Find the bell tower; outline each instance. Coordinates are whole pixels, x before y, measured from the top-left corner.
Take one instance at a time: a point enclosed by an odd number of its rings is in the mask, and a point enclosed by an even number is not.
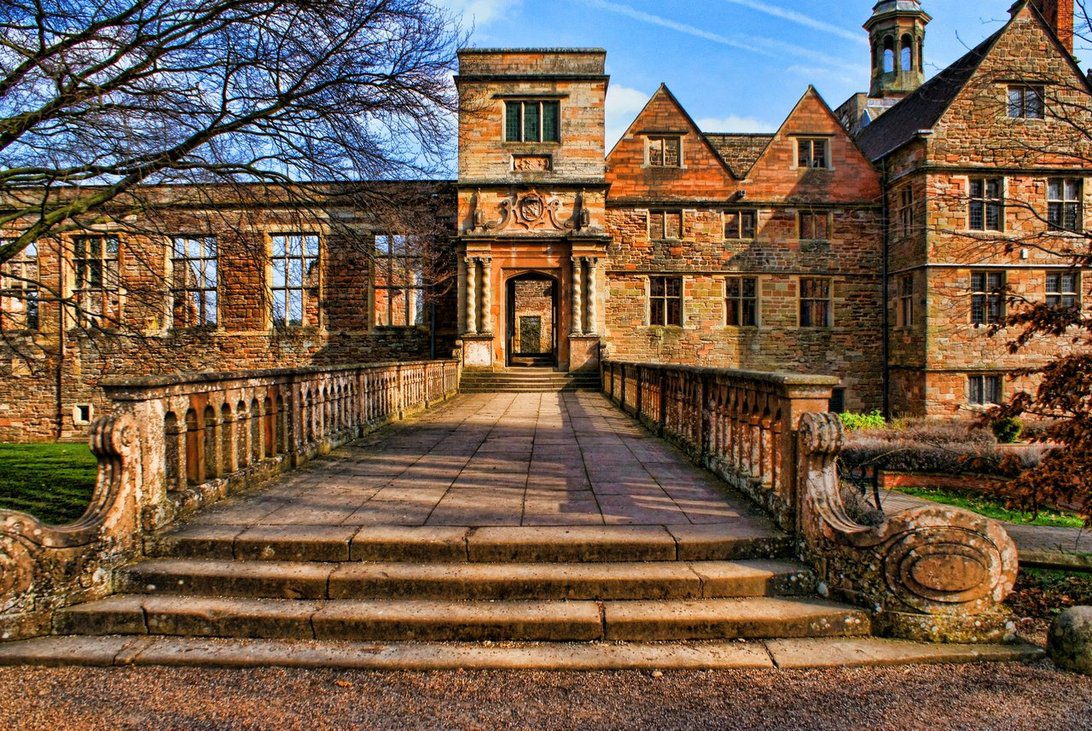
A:
[[[874,5],[873,14],[863,27],[870,33],[871,57],[871,85],[869,98],[899,99],[908,95],[924,83],[923,55],[926,25],[933,19],[922,8],[919,0],[882,0]]]

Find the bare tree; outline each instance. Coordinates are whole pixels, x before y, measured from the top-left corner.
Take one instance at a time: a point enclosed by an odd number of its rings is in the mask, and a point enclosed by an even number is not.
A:
[[[11,0],[0,7],[0,227],[19,231],[0,245],[0,263],[8,260],[45,235],[80,226],[97,216],[117,221],[149,204],[141,188],[147,184],[265,182],[306,197],[310,192],[298,182],[431,176],[443,163],[455,102],[449,78],[459,38],[448,14],[425,0]]]

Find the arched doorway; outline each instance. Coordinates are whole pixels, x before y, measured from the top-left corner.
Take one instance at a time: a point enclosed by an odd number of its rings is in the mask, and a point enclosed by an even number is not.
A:
[[[511,367],[555,367],[558,361],[558,286],[557,279],[541,272],[528,272],[511,278],[506,282],[506,366]]]

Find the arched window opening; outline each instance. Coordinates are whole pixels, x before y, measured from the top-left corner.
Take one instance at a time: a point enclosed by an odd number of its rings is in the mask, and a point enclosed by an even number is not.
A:
[[[273,457],[276,453],[277,443],[275,439],[275,435],[276,431],[275,426],[276,414],[273,410],[272,399],[267,395],[264,400],[263,409],[263,440],[265,457]]]
[[[236,451],[238,468],[242,468],[248,465],[247,434],[248,435],[246,405],[244,401],[240,400],[236,406]]]
[[[221,408],[220,418],[221,420],[221,466],[222,474],[227,474],[232,471],[231,460],[235,452],[233,448],[233,429],[231,408],[229,404],[224,403]]]
[[[186,431],[185,441],[187,482],[191,485],[197,485],[202,481],[201,446],[198,429],[198,418],[195,410],[191,408],[186,411],[185,421]]]
[[[888,37],[884,40],[883,63],[883,69],[884,73],[892,73],[895,69],[895,49],[894,38]]]
[[[257,399],[252,399],[250,407],[251,453],[252,462],[259,462],[262,458],[262,447],[261,412],[260,405]]]
[[[168,489],[173,489],[178,485],[179,471],[179,455],[177,435],[178,431],[178,420],[175,412],[167,412],[164,418],[165,451],[164,455],[165,463],[165,472]]]
[[[216,426],[216,413],[211,405],[206,405],[203,414],[203,424],[204,458],[205,466],[203,478],[210,479],[220,475],[220,461],[217,454],[217,447],[215,430]]]
[[[900,71],[910,71],[914,69],[912,56],[913,54],[913,41],[910,35],[909,34],[902,36],[901,45]]]

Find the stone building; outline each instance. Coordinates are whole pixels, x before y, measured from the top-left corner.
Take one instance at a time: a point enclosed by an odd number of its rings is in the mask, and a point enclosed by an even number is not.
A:
[[[842,380],[832,408],[943,416],[983,407],[1015,387],[1004,375],[1068,346],[1062,338],[1013,357],[989,330],[1005,309],[1005,291],[1062,304],[1087,303],[1092,282],[1055,253],[1059,242],[1082,244],[1090,150],[1080,131],[1092,128],[1086,102],[1092,89],[1072,58],[1073,0],[1018,1],[1008,24],[946,70],[925,81],[927,14],[917,0],[881,0],[864,26],[871,40],[871,87],[834,110],[809,87],[775,133],[759,135],[701,131],[665,85],[658,89],[610,152],[604,145],[605,52],[598,49],[466,49],[459,54],[458,180],[449,182],[391,184],[413,201],[393,223],[347,193],[364,187],[354,183],[289,201],[258,192],[242,200],[205,191],[163,190],[153,233],[125,234],[103,227],[44,241],[5,268],[1,324],[9,353],[0,362],[0,439],[77,436],[104,406],[97,384],[104,377],[174,370],[244,369],[357,360],[405,359],[457,353],[468,369],[546,365],[569,371],[594,369],[601,358],[834,374]],[[127,322],[142,335],[136,341],[77,322],[88,315]],[[81,303],[81,314],[56,305],[57,290]]]

